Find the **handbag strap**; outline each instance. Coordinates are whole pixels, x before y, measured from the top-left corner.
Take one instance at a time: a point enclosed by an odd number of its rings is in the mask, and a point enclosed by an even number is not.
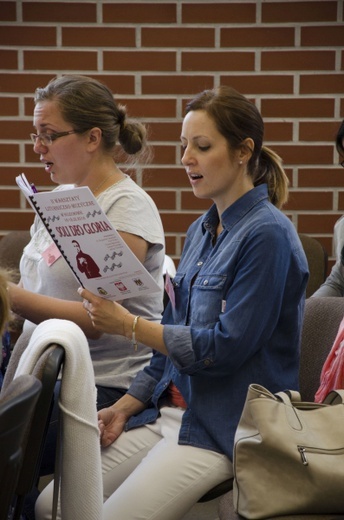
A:
[[[268,390],[262,386],[257,384],[250,384],[248,392],[250,399],[259,397],[263,397],[273,399],[277,399],[290,406],[297,405],[302,403],[301,396],[299,392],[294,390],[286,390],[278,392],[273,394]],[[318,407],[322,405],[344,404],[344,389],[336,389],[329,392],[325,399],[324,399],[322,403],[303,403],[305,404],[317,404]]]
[[[336,389],[329,392],[323,401],[324,404],[333,405],[340,404],[344,404],[344,390],[340,389]]]
[[[301,396],[299,392],[294,390],[287,390],[279,392],[274,395],[281,400],[286,404],[291,404],[301,402]]]

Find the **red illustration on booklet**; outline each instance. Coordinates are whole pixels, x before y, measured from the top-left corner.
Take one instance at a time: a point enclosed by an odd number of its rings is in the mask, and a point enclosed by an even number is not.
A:
[[[160,290],[159,286],[123,240],[117,231],[115,230],[88,187],[81,187],[66,189],[60,191],[38,192],[34,186],[28,182],[24,174],[20,174],[16,179],[17,184],[34,210],[41,219],[54,242],[80,284],[95,294],[115,301],[153,293]]]

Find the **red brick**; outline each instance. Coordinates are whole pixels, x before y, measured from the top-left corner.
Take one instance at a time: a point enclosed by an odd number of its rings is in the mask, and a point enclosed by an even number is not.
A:
[[[19,160],[19,145],[17,144],[0,144],[0,155],[2,162],[18,162]]]
[[[0,37],[0,45],[12,46],[11,45],[28,47],[29,46],[36,46],[43,47],[56,45],[56,28],[53,26],[42,26],[38,27],[30,26],[24,26],[21,24],[17,26],[1,26]]]
[[[49,176],[46,174],[42,165],[36,166],[35,167],[26,165],[24,166],[8,166],[0,167],[0,172],[1,184],[3,185],[16,187],[15,178],[17,176],[24,172],[30,182],[32,182],[38,187],[44,187],[48,189],[49,187],[53,186]]]
[[[55,76],[47,75],[41,75],[39,76],[32,73],[28,73],[25,75],[14,75],[9,79],[7,75],[0,75],[0,89],[3,84],[7,88],[3,91],[8,92],[31,92],[33,97],[34,92],[37,87],[43,87]],[[126,95],[133,94],[135,86],[133,75],[111,74],[97,74],[93,73],[88,75],[93,77],[107,85],[112,90],[117,100],[118,98],[117,94],[124,94]],[[25,100],[26,114],[31,116],[33,105],[32,97],[30,98]],[[31,87],[27,86],[21,90],[20,87],[22,87],[29,83],[30,82]]]
[[[269,142],[278,141],[291,141],[292,139],[293,126],[292,123],[286,122],[265,122],[264,125],[265,132],[264,133],[264,141],[271,141]]]
[[[148,3],[150,2],[135,3],[128,5],[128,3],[119,3],[117,1],[114,3],[103,3],[103,23],[128,23],[132,24],[151,23],[174,23],[177,21],[176,14],[176,6],[174,2],[168,3],[164,2],[160,3]]]
[[[273,149],[283,160],[285,165],[289,165],[293,164],[297,165],[308,164],[314,164],[318,165],[325,164],[331,164],[333,157],[333,149],[331,146],[319,145],[315,146],[307,145],[300,145],[297,144],[293,145],[274,145]]]
[[[1,159],[0,166],[0,199],[9,195],[2,207],[11,226],[29,228],[34,216],[28,208],[24,223],[22,211],[18,211],[19,191],[16,187],[14,177],[23,171],[41,189],[50,189],[52,185],[29,141],[28,134],[32,130],[33,95],[37,86],[44,86],[59,72],[80,72],[96,77],[109,86],[117,100],[127,105],[128,115],[147,123],[149,140],[153,143],[156,153],[153,164],[141,165],[144,186],[156,201],[168,228],[166,235],[167,250],[177,263],[188,225],[204,212],[208,202],[194,197],[184,169],[180,164],[179,135],[186,101],[202,90],[218,84],[229,84],[247,96],[260,107],[265,123],[265,143],[283,156],[290,185],[291,198],[285,213],[300,229],[309,220],[313,227],[304,230],[330,248],[332,254],[333,223],[344,211],[344,170],[337,165],[338,157],[334,145],[334,132],[344,116],[343,80],[344,76],[343,14],[333,0],[276,1],[269,0],[259,3],[249,0],[239,0],[207,2],[167,0],[129,3],[107,0],[101,5],[95,0],[77,0],[64,4],[61,10],[59,0],[25,0],[18,9],[18,2],[1,2],[0,19],[4,22],[12,16],[12,23],[3,23],[0,32],[0,112],[2,119],[0,126]],[[265,55],[274,58],[280,53],[281,61],[269,69],[262,70]],[[99,60],[81,62],[87,53],[94,53]],[[135,170],[128,164],[120,165],[136,179]],[[64,52],[66,58],[78,56],[75,62],[66,59],[52,61]],[[259,51],[256,64],[250,55]],[[308,62],[298,61],[303,54]],[[328,52],[332,59],[323,61]],[[1,235],[8,228],[3,224]]]
[[[188,94],[193,95],[205,89],[213,88],[214,85],[212,76],[208,75],[197,76],[189,75],[177,75],[173,76],[171,75],[167,76],[155,75],[151,76],[147,75],[142,77],[142,94]]]
[[[182,23],[188,23],[192,24],[199,23],[218,23],[222,24],[227,23],[254,23],[256,19],[256,5],[254,2],[245,4],[241,2],[233,3],[218,3],[208,2],[203,4],[199,2],[195,4],[187,3],[182,3]]]
[[[183,167],[179,167],[171,168],[160,167],[156,169],[151,169],[147,168],[144,175],[143,182],[143,188],[156,187],[170,187],[174,188],[181,187],[190,187],[190,183]]]
[[[33,115],[34,105],[34,93],[31,93],[33,94],[29,97],[24,97],[24,115],[27,116],[31,116]]]
[[[302,141],[327,141],[334,142],[339,128],[340,122],[323,122],[325,121],[317,122],[318,121],[302,122],[302,120],[299,124],[299,139]]]
[[[154,145],[153,149],[154,151],[154,156],[152,162],[152,164],[166,164],[175,163],[175,150],[176,150],[175,146],[163,145]]]
[[[281,28],[259,27],[231,28],[221,28],[221,47],[248,47],[252,48],[259,47],[283,47],[287,46],[289,47],[294,45],[295,35],[294,37],[295,29],[293,28],[289,28],[285,27]]]
[[[309,75],[300,74],[300,94],[317,94],[326,93],[330,94],[339,93],[344,93],[344,77],[343,72],[336,74],[317,74],[315,77],[314,74]]]
[[[344,30],[343,23],[337,23],[336,25],[322,26],[311,26],[301,27],[301,46],[314,46],[319,47],[323,46],[327,48],[334,46],[344,46]]]
[[[62,42],[64,46],[75,46],[80,47],[84,46],[88,47],[92,46],[93,47],[135,47],[135,29],[127,27],[119,27],[113,28],[101,26],[102,27],[62,27]]]
[[[27,121],[13,120],[0,120],[0,139],[13,139],[11,140],[23,139],[30,140],[29,134],[33,131],[32,128],[32,122]]]
[[[96,51],[62,51],[58,50],[42,51],[34,50],[36,51],[24,51],[24,65],[26,70],[37,70],[74,71],[75,69],[92,70],[97,70],[97,55]]]
[[[167,212],[169,213],[160,212],[160,214],[165,232],[173,232],[175,233],[186,232],[191,223],[195,221],[199,216],[203,212],[197,213],[180,213],[182,212],[177,213]]]
[[[18,114],[18,98],[7,97],[3,96],[4,97],[0,97],[0,113],[2,117],[11,116],[17,116]]]
[[[176,193],[173,191],[151,190],[147,190],[147,192],[152,198],[157,206],[159,210],[176,210]]]
[[[300,214],[298,217],[298,233],[330,233],[332,236],[335,222],[342,216],[342,213],[332,214],[324,213],[319,214]]]
[[[221,75],[220,80],[221,84],[233,87],[244,95],[253,94],[292,94],[294,89],[294,79],[292,74],[276,75],[261,75],[252,73],[249,76],[245,75],[240,76],[231,74],[229,75]]]
[[[1,191],[0,189],[0,208],[15,208],[15,207],[19,208],[20,204],[20,193],[18,189],[14,189],[12,190],[10,189],[6,190],[2,189]]]
[[[133,117],[162,118],[174,118],[176,115],[176,103],[175,99],[157,98],[148,98],[138,97],[130,99],[126,99],[116,96],[118,102],[127,106],[128,115]]]
[[[61,6],[61,2],[23,2],[22,4],[23,22],[53,22],[84,23],[97,23],[97,18],[96,3],[70,2],[63,2],[63,6]]]
[[[179,142],[180,138],[181,127],[181,123],[163,122],[159,122],[155,123],[149,123],[149,141],[175,141]]]
[[[254,71],[255,59],[254,52],[240,52],[228,51],[230,52],[222,51],[218,52],[214,51],[209,51],[207,54],[207,71],[232,70]],[[205,67],[204,58],[204,52],[200,51],[201,52],[182,52],[182,70],[189,71],[204,71]]]
[[[284,166],[283,164],[284,170],[288,178],[289,182],[289,188],[292,188],[294,186],[293,179],[293,172],[292,168],[288,168],[285,164]]]
[[[5,231],[16,230],[24,230],[29,229],[30,225],[32,224],[34,212],[30,209],[28,210],[11,212],[13,211],[6,211],[0,212],[0,228]]]
[[[338,209],[340,210],[344,210],[344,194],[343,192],[339,192],[338,197]]]
[[[0,17],[0,21],[15,22],[16,20],[16,3],[12,1],[1,1]]]
[[[298,175],[298,183],[299,187],[335,188],[344,186],[344,178],[342,166],[338,166],[334,168],[299,168]]]
[[[289,191],[289,198],[287,204],[282,208],[286,211],[296,210],[299,211],[316,211],[331,210],[333,206],[333,192],[305,191]]]
[[[146,51],[136,50],[134,51],[104,51],[103,56],[104,70],[114,70],[121,71],[119,70],[143,71],[141,70],[150,71],[176,71],[176,52],[152,51]]]
[[[18,66],[18,52],[14,50],[7,50],[1,49],[0,52],[0,60],[1,68],[4,69],[16,69]]]
[[[39,163],[39,155],[34,152],[33,150],[33,146],[32,144],[28,144],[27,146],[26,144],[24,148],[25,152],[25,162],[28,163]]]
[[[183,210],[199,210],[197,211],[205,212],[212,205],[212,201],[207,199],[200,199],[196,197],[195,196],[192,191],[182,191],[181,196],[181,206]]]
[[[290,50],[288,51],[263,51],[261,57],[261,69],[266,71],[279,70],[334,70],[335,66],[335,51],[314,51],[308,50],[306,51]]]
[[[168,254],[172,259],[175,254],[176,256],[176,240],[175,236],[169,236],[165,234],[165,238],[166,254]]]
[[[176,48],[185,47],[187,48],[192,47],[213,47],[215,43],[215,33],[214,29],[206,28],[200,28],[196,27],[191,29],[182,27],[168,27],[164,28],[150,27],[143,27],[141,33],[141,39],[142,47],[172,47]]]
[[[89,75],[108,86],[115,96],[116,99],[118,99],[119,95],[129,95],[134,94],[135,90],[135,79],[133,75],[115,74],[108,73],[104,74],[95,74],[93,73]]]
[[[4,74],[0,73],[0,91],[6,93],[29,93],[33,95],[36,88],[40,86],[45,86],[52,77],[52,74],[37,74],[30,72],[23,73],[19,72],[14,74]]]
[[[264,118],[269,117],[276,117],[299,118],[306,117],[310,118],[329,117],[334,117],[334,100],[328,98],[324,99],[312,98],[291,98],[289,99],[262,99],[261,106],[261,112]]]
[[[337,1],[323,0],[322,1],[304,2],[292,2],[287,1],[282,3],[276,2],[262,2],[262,22],[267,23],[312,22],[336,21],[337,15]]]
[[[333,252],[333,242],[332,237],[320,236],[316,236],[315,238],[322,244],[329,257],[332,256]]]

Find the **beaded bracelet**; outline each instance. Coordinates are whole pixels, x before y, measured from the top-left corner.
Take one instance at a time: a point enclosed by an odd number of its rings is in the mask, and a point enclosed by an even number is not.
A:
[[[132,344],[133,346],[135,351],[137,351],[138,344],[137,344],[135,332],[136,327],[137,323],[141,316],[140,317],[139,315],[135,317],[132,326]]]

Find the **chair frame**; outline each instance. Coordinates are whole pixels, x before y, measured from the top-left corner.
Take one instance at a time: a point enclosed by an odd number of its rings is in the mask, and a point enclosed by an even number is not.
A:
[[[12,503],[23,462],[23,456],[28,432],[29,432],[32,425],[32,421],[42,388],[42,384],[35,376],[26,374],[21,376],[8,387],[6,391],[2,393],[0,401],[0,473],[1,480],[0,493],[0,519],[11,518],[12,512]]]
[[[47,434],[54,401],[54,393],[55,385],[63,363],[65,354],[64,348],[60,345],[51,342],[48,346],[51,350],[45,361],[41,377],[42,389],[32,421],[33,427],[30,431],[28,436],[27,445],[24,455],[23,464],[19,477],[16,490],[16,498],[14,510],[13,520],[20,520],[26,497],[38,483],[39,479],[39,471],[41,463]]]

